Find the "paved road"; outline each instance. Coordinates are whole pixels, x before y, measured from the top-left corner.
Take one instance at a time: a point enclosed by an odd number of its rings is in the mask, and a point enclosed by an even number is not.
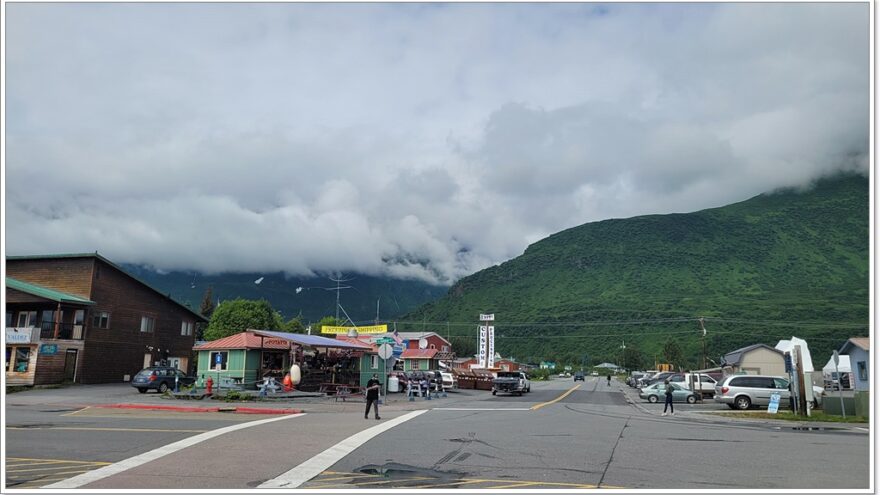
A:
[[[678,405],[675,417],[659,417],[663,404],[633,403],[634,391],[617,382],[608,387],[604,378],[587,377],[585,383],[562,379],[534,383],[530,394],[493,396],[483,391],[462,391],[440,400],[409,402],[397,395],[382,411],[382,421],[363,420],[363,403],[338,403],[319,400],[297,404],[308,413],[263,424],[250,423],[263,417],[217,413],[179,413],[83,408],[79,397],[45,391],[12,395],[7,402],[7,487],[25,488],[41,486],[102,468],[179,441],[191,441],[234,425],[247,426],[162,455],[140,465],[87,484],[85,488],[220,488],[248,490],[299,471],[303,488],[394,488],[531,489],[615,487],[654,489],[868,488],[869,437],[865,431],[851,428],[809,432],[763,424],[749,424],[700,414],[706,410],[722,410],[717,404]],[[95,390],[95,403],[125,400],[156,401],[120,387]],[[392,425],[384,431],[369,433],[384,424]],[[344,453],[341,457],[326,456],[327,451]]]

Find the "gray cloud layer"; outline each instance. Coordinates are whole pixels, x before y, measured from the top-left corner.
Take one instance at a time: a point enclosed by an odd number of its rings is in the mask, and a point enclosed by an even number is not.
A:
[[[446,282],[521,253],[527,244],[561,229],[604,218],[695,210],[734,202],[776,187],[801,184],[839,169],[869,170],[869,12],[867,4],[425,4],[7,4],[6,86],[6,245],[9,254],[98,251],[119,262],[148,263],[162,269],[285,271],[296,274],[343,270]]]

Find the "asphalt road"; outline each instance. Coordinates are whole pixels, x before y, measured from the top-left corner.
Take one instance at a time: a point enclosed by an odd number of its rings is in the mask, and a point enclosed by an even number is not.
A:
[[[615,381],[610,387],[603,378],[588,377],[585,383],[559,379],[533,383],[530,394],[493,396],[486,391],[461,391],[443,399],[407,401],[398,396],[382,408],[383,421],[363,420],[363,404],[316,401],[302,406],[307,415],[225,434],[94,483],[86,488],[223,488],[248,490],[279,476],[366,429],[420,408],[428,410],[371,438],[311,477],[301,488],[350,488],[573,489],[582,488],[687,489],[756,489],[867,488],[869,483],[869,437],[866,431],[845,427],[815,431],[800,431],[763,424],[751,424],[699,414],[707,410],[728,410],[716,404],[676,404],[677,416],[661,417],[662,405],[639,401],[633,390]],[[83,405],[124,400],[160,401],[117,386],[108,388],[29,392],[6,399],[7,488],[34,488],[108,465],[199,434],[260,418],[246,415],[103,409]],[[89,399],[68,395],[92,389],[95,395]]]

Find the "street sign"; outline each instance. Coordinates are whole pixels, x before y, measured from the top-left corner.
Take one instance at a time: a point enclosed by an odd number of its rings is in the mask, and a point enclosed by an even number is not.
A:
[[[401,345],[394,345],[393,347],[393,351],[392,356],[395,358],[400,358],[405,348]]]
[[[222,363],[222,355],[221,353],[217,353],[215,356],[215,362],[217,365],[221,365]]]
[[[382,337],[378,339],[377,338],[376,343],[381,344],[391,344],[395,343],[394,339],[387,337]]]
[[[838,366],[839,364],[839,352],[836,350],[834,350],[833,353],[833,359],[835,366]]]
[[[380,346],[378,350],[379,357],[384,360],[388,359],[392,356],[393,352],[393,347],[389,344],[385,343]]]
[[[480,321],[494,321],[494,314],[480,314]]]
[[[779,393],[772,393],[770,397],[770,402],[768,406],[768,413],[772,414],[776,414],[778,411],[780,401],[780,397],[781,397]]]

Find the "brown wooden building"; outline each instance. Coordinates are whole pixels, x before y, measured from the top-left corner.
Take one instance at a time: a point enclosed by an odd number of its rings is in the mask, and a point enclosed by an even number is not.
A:
[[[142,282],[102,256],[96,253],[38,256],[14,256],[6,258],[6,385],[40,385],[70,381],[80,383],[106,383],[127,381],[140,369],[158,362],[175,366],[189,373],[193,367],[191,359],[196,324],[207,321],[203,316]]]

